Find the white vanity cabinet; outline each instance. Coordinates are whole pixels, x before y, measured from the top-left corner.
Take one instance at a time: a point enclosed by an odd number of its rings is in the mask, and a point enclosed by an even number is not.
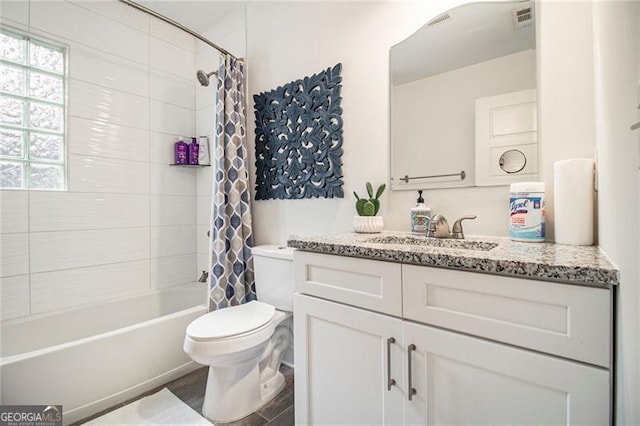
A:
[[[294,257],[297,292],[294,301],[296,424],[586,424],[601,425],[610,423],[610,320],[609,290],[404,264],[297,251]]]

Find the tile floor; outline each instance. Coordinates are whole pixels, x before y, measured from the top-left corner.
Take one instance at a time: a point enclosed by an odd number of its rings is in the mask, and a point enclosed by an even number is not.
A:
[[[294,425],[294,370],[282,364],[280,371],[284,374],[286,382],[285,387],[272,401],[249,416],[233,423],[220,423],[216,425],[233,426],[289,426]],[[207,367],[203,367],[193,372],[123,403],[94,415],[72,425],[78,425],[110,412],[147,395],[152,394],[166,387],[185,403],[200,414],[204,397],[207,377]]]

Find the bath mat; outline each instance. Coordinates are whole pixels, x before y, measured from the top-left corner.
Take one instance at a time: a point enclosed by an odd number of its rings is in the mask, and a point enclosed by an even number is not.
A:
[[[211,426],[212,424],[179,399],[166,388],[158,392],[133,402],[119,409],[113,411],[84,424],[86,425],[202,425]]]

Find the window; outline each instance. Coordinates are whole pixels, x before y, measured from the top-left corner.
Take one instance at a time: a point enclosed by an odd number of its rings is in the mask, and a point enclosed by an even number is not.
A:
[[[66,48],[27,36],[2,29],[0,31],[0,188],[64,190],[66,185],[65,172],[65,143],[67,76],[67,53]]]

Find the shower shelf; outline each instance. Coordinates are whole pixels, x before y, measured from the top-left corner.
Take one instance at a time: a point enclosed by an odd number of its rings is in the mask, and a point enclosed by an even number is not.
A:
[[[197,164],[198,165],[184,164],[169,164],[169,166],[175,166],[191,168],[208,167],[212,166],[211,165]]]

